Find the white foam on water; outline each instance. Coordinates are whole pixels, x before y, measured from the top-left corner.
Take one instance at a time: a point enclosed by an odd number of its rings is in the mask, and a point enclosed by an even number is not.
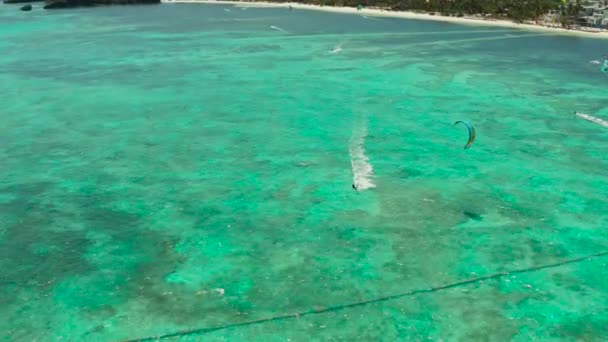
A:
[[[279,31],[284,33],[288,33],[289,32],[279,27],[272,25],[270,27],[271,29]]]
[[[351,164],[353,176],[353,184],[358,191],[374,188],[377,186],[372,181],[373,171],[373,167],[369,161],[369,159],[365,153],[364,145],[367,134],[367,125],[365,124],[354,131],[349,143],[349,151],[351,160]]]
[[[333,54],[337,54],[341,52],[342,51],[342,47],[339,45],[336,46],[328,53]]]
[[[598,60],[593,60],[589,62],[589,63],[597,65],[601,64],[602,63]]]
[[[583,119],[597,124],[606,128],[608,128],[608,121],[591,115],[576,112],[576,116]]]

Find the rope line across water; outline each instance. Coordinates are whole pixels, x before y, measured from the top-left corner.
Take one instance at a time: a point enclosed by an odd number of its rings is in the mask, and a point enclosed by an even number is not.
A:
[[[306,316],[338,311],[370,304],[394,300],[419,294],[430,293],[444,290],[475,283],[485,280],[497,279],[508,275],[526,273],[563,266],[569,264],[585,261],[592,258],[602,257],[608,255],[608,251],[606,251],[571,259],[568,259],[554,263],[507,271],[471,278],[444,285],[400,293],[352,303],[331,306],[321,309],[316,310],[312,309],[296,313],[285,314],[243,322],[234,323],[211,327],[190,329],[157,336],[125,340],[124,342],[147,341],[154,341],[164,339],[196,334],[202,334],[220,330],[253,325],[302,317]]]

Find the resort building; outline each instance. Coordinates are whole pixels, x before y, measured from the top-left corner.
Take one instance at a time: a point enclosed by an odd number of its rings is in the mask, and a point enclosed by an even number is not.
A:
[[[584,26],[601,27],[608,27],[608,0],[588,0],[582,3],[582,10],[579,17],[579,23]]]

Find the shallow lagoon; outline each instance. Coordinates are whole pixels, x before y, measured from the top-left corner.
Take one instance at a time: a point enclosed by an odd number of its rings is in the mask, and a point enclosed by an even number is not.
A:
[[[606,41],[513,30],[295,10],[193,5],[161,5],[21,13],[14,7],[0,5],[0,91],[3,95],[0,132],[0,316],[0,329],[8,340],[121,340],[163,335],[198,328],[183,340],[278,340],[345,339],[606,340],[608,319],[608,257],[599,256],[555,267],[493,277],[434,291],[417,292],[473,278],[547,265],[607,251],[608,133],[605,128],[573,117],[574,110],[608,118],[607,76],[591,63],[605,53]],[[461,119],[475,124],[478,137],[472,148],[464,151],[466,128],[452,124]],[[239,327],[234,324],[298,313],[311,313]],[[357,176],[370,186],[355,192],[351,186]],[[390,300],[345,306],[394,295],[404,295]]]

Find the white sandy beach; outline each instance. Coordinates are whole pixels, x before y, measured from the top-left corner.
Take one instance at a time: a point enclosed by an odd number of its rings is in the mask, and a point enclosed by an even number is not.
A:
[[[210,4],[233,5],[241,7],[265,7],[286,8],[290,6],[295,9],[301,9],[363,15],[369,16],[402,18],[406,19],[440,21],[466,25],[487,26],[514,28],[529,31],[552,33],[556,34],[596,38],[608,38],[608,31],[600,31],[596,32],[550,27],[529,23],[521,24],[506,20],[484,19],[472,17],[451,17],[406,11],[392,11],[374,8],[365,8],[361,10],[351,7],[340,7],[324,6],[294,3],[247,2],[245,1],[199,0],[160,0],[164,3],[193,3]]]

